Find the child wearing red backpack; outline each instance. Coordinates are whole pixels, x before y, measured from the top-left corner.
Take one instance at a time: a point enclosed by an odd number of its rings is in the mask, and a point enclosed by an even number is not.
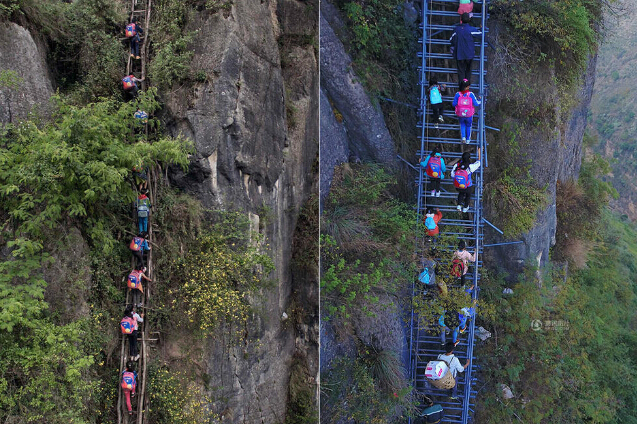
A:
[[[150,282],[152,280],[145,275],[146,268],[142,268],[133,270],[129,275],[127,281],[127,285],[131,292],[132,300],[134,305],[142,306],[143,293],[142,280],[144,279]]]
[[[136,269],[141,269],[145,267],[144,257],[144,253],[150,250],[150,246],[148,245],[148,241],[146,240],[147,234],[146,232],[140,232],[138,237],[133,237],[130,243],[129,248],[136,259]]]
[[[478,149],[479,160],[474,163],[470,163],[471,159],[469,152],[463,153],[461,160],[453,166],[451,173],[454,185],[458,191],[457,210],[466,213],[469,211],[469,204],[475,187],[473,186],[472,175],[480,166],[480,149]]]
[[[131,49],[130,56],[136,59],[140,59],[139,46],[140,38],[140,34],[143,35],[143,29],[137,22],[137,18],[133,17],[130,24],[126,25],[125,32],[126,37],[130,39],[130,47]]]
[[[134,309],[134,305],[127,305],[122,319],[120,322],[120,328],[122,333],[128,337],[129,345],[129,354],[130,360],[135,361],[139,359],[139,353],[137,347],[138,323],[143,321],[143,312],[140,316]]]
[[[461,284],[464,285],[465,283],[465,276],[468,271],[468,262],[475,262],[475,256],[470,253],[466,250],[466,244],[464,240],[460,240],[458,244],[458,250],[454,252],[453,256],[452,269],[452,276],[456,277],[461,279]]]
[[[423,160],[421,157],[420,165],[424,167],[425,171],[429,178],[432,185],[431,196],[440,197],[440,188],[441,180],[446,170],[445,162],[441,155],[439,146],[435,146],[430,155]]]
[[[469,90],[470,84],[467,79],[463,79],[460,85],[460,92],[456,93],[453,101],[453,105],[455,108],[455,112],[459,119],[460,126],[461,142],[465,144],[470,143],[472,122],[472,118],[475,112],[475,108],[481,105],[481,101]]]
[[[129,415],[132,415],[131,394],[134,396],[135,394],[137,379],[137,374],[135,370],[135,366],[134,362],[130,361],[126,365],[126,370],[122,372],[122,376],[120,382],[121,387],[124,393],[126,401],[126,404]]]

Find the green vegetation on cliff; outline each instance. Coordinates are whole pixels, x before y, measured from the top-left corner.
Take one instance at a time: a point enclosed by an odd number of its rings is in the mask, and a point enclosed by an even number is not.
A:
[[[404,336],[402,329],[402,311],[409,309],[411,281],[416,272],[413,259],[413,242],[419,228],[415,228],[416,216],[411,207],[395,198],[397,180],[377,165],[354,165],[345,164],[337,168],[331,190],[326,202],[322,223],[321,278],[321,301],[323,318],[338,336],[338,343],[343,345],[345,350],[334,357],[334,352],[326,352],[321,359],[330,363],[323,365],[321,408],[321,422],[336,423],[345,418],[367,423],[385,423],[399,420],[412,411],[411,392],[401,361]]]
[[[637,227],[622,221],[605,210],[608,198],[614,191],[609,185],[600,181],[598,173],[609,169],[599,164],[599,157],[583,164],[579,183],[569,183],[558,188],[558,243],[553,252],[554,259],[567,259],[568,266],[544,270],[541,285],[537,282],[537,273],[531,269],[521,275],[510,296],[500,295],[505,283],[491,274],[483,283],[483,295],[496,305],[496,314],[491,324],[494,337],[481,347],[480,360],[487,389],[479,398],[478,421],[513,423],[518,419],[524,422],[543,423],[554,422],[637,423],[635,392],[637,388],[637,342],[634,310],[637,306],[637,288],[634,283],[637,279]],[[503,401],[500,384],[510,386],[515,398]]]

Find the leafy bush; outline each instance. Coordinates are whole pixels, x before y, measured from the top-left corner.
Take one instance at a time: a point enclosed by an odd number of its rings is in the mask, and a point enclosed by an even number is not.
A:
[[[417,36],[404,23],[402,10],[403,2],[398,0],[357,0],[337,2],[347,18],[347,23],[352,32],[351,43],[351,52],[358,75],[362,78],[368,90],[386,95],[402,86],[413,82],[413,61],[416,56],[415,52]]]
[[[184,424],[198,424],[219,419],[207,408],[211,401],[194,382],[192,377],[180,372],[163,367],[152,366],[148,371],[149,383],[147,391],[150,396],[151,405],[148,412],[150,422]]]
[[[411,397],[411,389],[403,378],[401,382],[394,382],[402,388],[398,390],[388,390],[382,386],[381,381],[374,378],[378,373],[378,360],[385,361],[392,361],[392,354],[382,354],[382,357],[364,359],[360,357],[354,359],[344,358],[337,358],[332,368],[323,380],[321,402],[323,406],[321,410],[321,421],[327,423],[336,423],[351,419],[355,422],[374,423],[403,422],[408,414],[413,414],[414,407]],[[395,363],[389,366],[395,367]]]
[[[395,293],[413,278],[416,269],[411,261],[414,237],[423,229],[416,225],[416,215],[409,205],[394,199],[393,194],[396,188],[396,180],[377,165],[367,165],[352,167],[344,164],[335,174],[330,194],[327,199],[323,217],[323,233],[321,237],[322,274],[321,282],[323,309],[329,318],[349,319],[355,310],[370,314],[369,305],[378,303],[380,293]]]
[[[152,80],[154,84],[163,89],[170,89],[174,84],[182,81],[190,77],[190,68],[193,55],[193,51],[188,48],[193,38],[192,36],[182,36],[173,41],[167,42],[159,47],[157,49],[155,56],[150,64],[149,71],[149,76]]]
[[[491,5],[492,14],[505,21],[514,30],[510,31],[520,41],[515,43],[517,48],[533,52],[533,58],[537,60],[547,59],[558,67],[557,77],[564,83],[571,84],[578,78],[587,62],[589,54],[596,49],[601,18],[602,2],[595,0],[567,0],[559,2],[546,1],[520,2],[512,0],[498,0]]]
[[[265,254],[261,252],[260,237],[256,234],[250,234],[246,217],[238,213],[218,212],[219,220],[212,225],[210,232],[197,238],[184,258],[179,261],[178,272],[175,277],[179,282],[179,289],[173,289],[173,293],[179,291],[184,293],[185,313],[190,322],[194,323],[207,335],[211,335],[222,326],[233,328],[234,334],[238,336],[243,335],[251,310],[247,297],[264,287],[268,275],[274,268],[272,260]],[[177,308],[181,306],[173,299],[173,306]]]
[[[154,12],[151,17],[153,29],[152,45],[154,56],[149,68],[149,76],[154,84],[164,89],[170,89],[173,85],[191,77],[191,71],[190,67],[193,51],[189,46],[194,37],[194,33],[186,33],[184,29],[190,15],[189,3],[176,0],[158,0],[154,5]]]

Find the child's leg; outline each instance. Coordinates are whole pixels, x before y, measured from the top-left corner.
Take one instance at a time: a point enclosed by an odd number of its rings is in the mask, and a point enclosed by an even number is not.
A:
[[[464,205],[465,208],[469,207],[469,205],[472,195],[473,189],[474,191],[474,186],[469,187],[471,188],[466,189]]]
[[[461,117],[459,118],[461,133],[461,138],[463,137],[468,139],[467,130],[467,118],[465,117]]]
[[[126,402],[127,410],[130,412],[132,412],[131,398],[131,391],[127,389],[123,389],[124,391]]]
[[[467,142],[469,142],[471,138],[472,121],[472,117],[468,117],[470,118],[466,118],[465,129],[466,127],[466,134]]]

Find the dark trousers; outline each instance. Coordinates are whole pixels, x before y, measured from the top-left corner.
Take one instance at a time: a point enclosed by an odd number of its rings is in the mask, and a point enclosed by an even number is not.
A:
[[[431,104],[431,111],[432,109],[431,115],[434,120],[437,120],[441,115],[442,117],[443,107],[443,103],[438,103],[436,104]]]
[[[131,289],[131,299],[133,304],[138,305],[142,302],[143,298],[143,293],[138,289]]]
[[[458,83],[462,82],[463,79],[467,79],[470,83],[471,81],[471,74],[472,60],[474,59],[467,59],[465,60],[457,60],[458,77],[459,79]]]
[[[139,35],[134,35],[130,40],[131,54],[135,56],[135,57],[140,56],[139,53],[139,44],[140,38],[139,40]]]
[[[440,191],[441,178],[437,178],[429,177],[431,186],[431,189],[436,191]]]
[[[133,251],[131,250],[133,255],[135,258],[136,259],[137,269],[140,269],[145,266],[143,250],[137,251]]]
[[[129,356],[132,357],[136,356],[138,353],[137,344],[138,330],[134,330],[132,333],[127,335],[129,344]]]
[[[458,195],[457,204],[460,205],[464,205],[465,208],[469,207],[468,206],[475,188],[473,185],[469,187],[464,189],[458,188],[455,189],[458,191]]]

